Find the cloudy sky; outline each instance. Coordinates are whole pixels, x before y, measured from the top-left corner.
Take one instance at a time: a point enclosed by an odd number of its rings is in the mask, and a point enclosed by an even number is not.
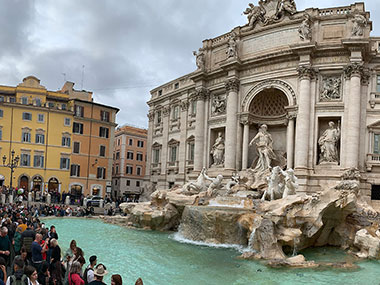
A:
[[[97,102],[120,108],[117,118],[118,125],[129,124],[146,127],[148,123],[146,115],[148,110],[146,103],[150,96],[149,91],[157,86],[195,70],[195,61],[192,52],[202,46],[202,40],[224,34],[236,26],[246,25],[247,19],[242,13],[248,5],[249,0],[0,0],[1,5],[0,14],[0,84],[14,86],[21,82],[24,77],[31,75],[38,77],[49,90],[57,90],[61,88],[65,80],[75,82],[75,88],[93,91]],[[324,8],[335,6],[345,6],[355,2],[354,0],[295,0],[299,11],[309,7]],[[365,0],[366,10],[371,12],[373,27],[372,36],[380,36],[380,7],[378,0]],[[83,85],[82,74],[84,70]]]

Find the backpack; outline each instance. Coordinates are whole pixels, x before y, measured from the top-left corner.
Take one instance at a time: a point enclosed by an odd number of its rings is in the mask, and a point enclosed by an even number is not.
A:
[[[87,276],[88,278],[88,272],[91,271],[89,270],[94,271],[93,268],[89,267],[87,267],[84,272],[83,277],[83,279],[85,283],[85,285],[88,285],[88,281]]]
[[[28,278],[24,273],[21,278],[22,279],[17,279],[15,275],[13,275],[9,276],[10,280],[10,285],[28,285]]]

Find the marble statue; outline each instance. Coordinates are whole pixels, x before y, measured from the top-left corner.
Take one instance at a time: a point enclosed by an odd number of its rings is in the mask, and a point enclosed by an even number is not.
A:
[[[212,104],[212,113],[213,115],[217,115],[224,114],[226,110],[226,98],[221,95],[217,96],[214,96]]]
[[[200,48],[198,52],[194,51],[193,50],[193,55],[196,56],[196,64],[198,69],[203,70],[204,70],[205,66],[205,57],[203,52]]]
[[[338,125],[336,128],[334,122],[330,121],[329,123],[329,127],[322,135],[318,140],[318,144],[319,144],[321,150],[319,163],[328,162],[330,162],[339,163],[339,159],[337,147],[337,144],[340,138],[340,128],[339,124],[340,122],[338,120]]]
[[[231,177],[231,180],[227,182],[226,186],[227,192],[227,194],[230,194],[232,191],[232,187],[239,184],[240,182],[240,177],[238,173],[233,173]]]
[[[203,168],[200,173],[196,181],[190,181],[183,186],[180,192],[181,194],[190,195],[199,194],[197,193],[203,192],[207,190],[207,183],[206,172],[206,168]]]
[[[278,166],[274,166],[269,177],[267,177],[268,187],[265,191],[261,199],[263,201],[269,198],[270,201],[278,199],[285,198],[290,195],[295,195],[298,187],[298,179],[294,174],[294,170],[290,168],[285,171]]]
[[[352,36],[363,36],[364,30],[364,29],[367,25],[367,19],[362,15],[358,13],[356,13],[353,18],[352,21],[353,21],[352,32],[351,31]]]
[[[320,100],[322,101],[339,100],[341,97],[341,91],[340,93],[341,87],[341,78],[337,77],[330,77],[328,78],[323,78],[321,91],[320,96]]]
[[[309,14],[307,13],[304,14],[304,19],[299,27],[298,31],[301,39],[304,40],[310,40],[311,38],[311,19]]]
[[[360,171],[356,168],[352,167],[352,168],[347,169],[343,174],[341,178],[343,178],[342,179],[339,184],[335,187],[335,189],[340,190],[358,190],[360,185],[360,177],[361,179]]]
[[[259,158],[256,165],[254,169],[254,171],[264,171],[267,169],[271,168],[271,160],[275,158],[276,156],[273,150],[273,142],[272,137],[267,131],[267,125],[263,124],[259,129],[258,133],[256,135],[251,141],[249,144],[251,147],[255,142]]]
[[[237,58],[237,49],[236,34],[233,32],[232,32],[229,38],[228,42],[228,46],[226,51],[227,57],[228,58]]]
[[[219,190],[222,188],[222,184],[223,176],[224,175],[218,174],[216,178],[213,178],[209,177],[205,172],[204,176],[207,180],[211,181],[211,182],[207,190],[207,195],[208,197],[212,197],[216,195],[218,190]]]
[[[243,12],[246,16],[247,15],[248,22],[248,26],[252,28],[254,28],[254,27],[258,21],[264,21],[263,18],[263,17],[265,14],[265,10],[260,6],[254,6],[254,4],[250,3],[249,2],[249,7]]]
[[[221,168],[224,164],[224,158],[225,146],[225,142],[223,137],[222,132],[219,132],[217,137],[212,147],[211,152],[210,152],[213,158],[213,164],[210,166],[218,167],[216,166],[221,166]]]
[[[280,18],[285,11],[292,15],[296,13],[297,11],[295,2],[292,0],[280,0],[278,3],[277,7],[276,16],[278,18]]]

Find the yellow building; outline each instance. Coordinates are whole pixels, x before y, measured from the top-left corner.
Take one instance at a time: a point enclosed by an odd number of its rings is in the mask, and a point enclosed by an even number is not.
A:
[[[23,78],[23,82],[16,87],[0,86],[0,155],[2,159],[5,154],[7,163],[13,149],[20,158],[19,163],[13,175],[13,187],[23,188],[27,190],[45,190],[67,192],[70,184],[70,163],[72,144],[72,135],[73,113],[69,95],[61,92],[48,91],[44,86],[40,85],[40,80],[33,76]],[[0,185],[10,186],[10,169],[2,165],[1,158],[0,171]]]

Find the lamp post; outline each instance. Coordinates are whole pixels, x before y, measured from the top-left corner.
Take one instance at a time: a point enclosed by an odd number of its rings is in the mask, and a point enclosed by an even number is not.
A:
[[[20,159],[18,155],[15,158],[15,152],[13,149],[11,152],[11,156],[9,159],[7,165],[6,162],[7,158],[5,154],[2,159],[3,159],[3,166],[11,169],[10,185],[10,189],[11,191],[13,190],[12,186],[13,174],[15,168],[17,168],[18,164],[18,163]]]

